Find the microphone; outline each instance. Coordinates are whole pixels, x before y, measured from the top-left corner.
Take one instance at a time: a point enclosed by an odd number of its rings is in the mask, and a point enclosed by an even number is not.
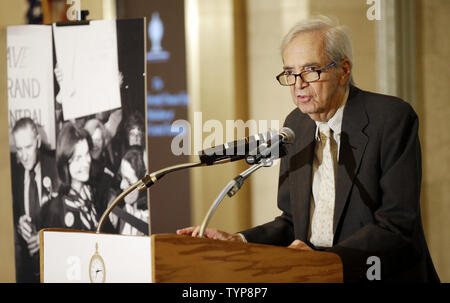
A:
[[[294,142],[295,138],[295,133],[291,129],[287,127],[283,127],[280,131],[278,135],[276,135],[266,142],[263,143],[259,146],[250,152],[245,158],[248,164],[253,164],[258,163],[262,159],[270,158],[275,159],[280,158],[287,154],[286,145]]]
[[[100,218],[96,233],[99,233],[112,210],[122,199],[134,190],[143,191],[150,187],[167,174],[180,170],[207,165],[219,164],[223,163],[227,160],[234,161],[244,159],[250,149],[258,146],[261,142],[265,142],[270,136],[270,132],[267,132],[235,141],[203,150],[199,152],[200,162],[186,163],[167,167],[146,175],[135,183],[125,190],[111,202]]]
[[[203,237],[205,229],[218,206],[227,194],[230,198],[238,192],[247,178],[254,172],[262,167],[271,167],[274,159],[285,156],[287,154],[286,145],[292,143],[295,138],[295,133],[289,128],[285,127],[280,130],[280,133],[250,152],[250,155],[246,157],[247,164],[254,164],[253,165],[229,182],[219,195],[211,206],[200,227],[199,237]],[[279,152],[278,148],[283,149],[282,153]],[[259,148],[260,154],[255,154]]]
[[[248,155],[250,151],[256,148],[263,143],[268,141],[272,137],[274,132],[270,129],[269,131],[255,135],[250,136],[245,138],[223,144],[202,150],[198,152],[201,163],[208,165],[212,165],[221,162],[229,161],[230,162],[243,159]]]
[[[199,152],[201,162],[187,163],[167,167],[146,175],[121,193],[109,205],[100,218],[96,233],[100,233],[104,223],[114,207],[126,196],[134,190],[143,191],[150,187],[167,174],[180,170],[207,165],[220,164],[227,160],[234,161],[246,158],[249,154],[249,150],[252,149],[250,154],[257,154],[254,157],[259,157],[255,161],[259,162],[262,158],[266,158],[274,152],[276,147],[293,142],[295,136],[292,130],[288,128],[282,128],[279,135],[271,136],[271,131],[248,137],[235,141],[203,150]],[[263,146],[263,151],[258,154],[255,153],[261,143]],[[246,159],[249,164],[251,163]]]

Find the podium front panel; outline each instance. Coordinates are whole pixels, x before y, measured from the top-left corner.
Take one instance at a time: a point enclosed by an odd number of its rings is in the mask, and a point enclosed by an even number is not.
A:
[[[88,283],[92,282],[121,283],[152,283],[151,242],[149,237],[127,236],[68,231],[54,230],[43,230],[40,235],[41,239],[41,282],[48,283]]]

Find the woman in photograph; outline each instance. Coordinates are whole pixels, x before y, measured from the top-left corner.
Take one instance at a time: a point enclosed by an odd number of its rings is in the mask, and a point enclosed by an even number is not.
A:
[[[144,152],[144,157],[146,157],[145,150],[145,145],[146,143],[145,138],[146,134],[145,131],[145,120],[143,116],[138,112],[134,111],[123,120],[120,125],[119,130],[112,142],[115,162],[120,165],[121,160],[126,151],[128,151],[130,147],[135,146],[139,146]]]
[[[90,175],[91,157],[90,152],[92,145],[89,133],[85,130],[69,122],[64,125],[58,136],[56,150],[56,161],[59,184],[59,196],[46,204],[42,210],[42,214],[45,227],[61,227],[80,230],[87,230],[94,231],[97,227],[98,223],[97,212],[92,201],[93,193],[88,183]]]
[[[124,198],[124,204],[113,209],[110,219],[112,223],[118,230],[119,234],[130,235],[148,235],[149,231],[148,228],[149,214],[147,202],[147,192],[145,191],[139,193],[136,189]],[[119,175],[121,178],[120,187],[121,191],[125,190],[144,176],[146,172],[146,167],[144,161],[144,155],[141,147],[136,146],[132,146],[124,155],[121,162],[119,170]]]
[[[117,169],[114,168],[113,164],[113,157],[109,135],[102,122],[94,118],[87,121],[83,127],[90,135],[92,142],[91,156],[90,183],[94,189],[95,193],[95,198],[94,198],[96,209],[99,215],[106,209],[108,189],[113,186],[118,187],[118,182],[115,184]]]
[[[125,126],[126,142],[128,146],[139,146],[144,147],[145,143],[145,127],[144,120],[142,116],[139,112],[135,111],[130,115],[126,121]]]

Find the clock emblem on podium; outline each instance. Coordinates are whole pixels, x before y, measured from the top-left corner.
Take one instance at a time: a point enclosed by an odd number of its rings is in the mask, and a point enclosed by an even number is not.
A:
[[[96,250],[93,256],[91,257],[89,265],[89,275],[91,283],[104,283],[106,278],[106,270],[103,258],[102,258],[98,252],[98,243],[96,243]]]

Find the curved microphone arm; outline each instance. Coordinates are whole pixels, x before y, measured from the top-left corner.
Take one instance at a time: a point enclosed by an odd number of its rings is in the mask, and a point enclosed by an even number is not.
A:
[[[140,192],[146,188],[144,183],[140,179],[139,181],[132,185],[128,188],[125,190],[110,203],[107,209],[103,213],[98,225],[96,232],[98,234],[100,233],[103,226],[106,220],[106,219],[113,209],[120,201],[137,188],[139,188]]]
[[[233,179],[234,180],[230,181],[220,193],[210,208],[207,214],[204,218],[202,223],[198,237],[203,237],[205,229],[209,222],[216,209],[227,193],[236,185],[236,181]]]
[[[270,159],[263,159],[257,164],[253,165],[228,183],[225,187],[220,193],[214,202],[211,206],[207,214],[204,218],[200,228],[200,231],[198,237],[203,237],[205,230],[215,211],[225,196],[227,194],[230,198],[237,193],[242,186],[245,179],[246,179],[253,173],[262,167],[267,167],[272,166],[274,160]]]
[[[104,212],[101,217],[97,228],[96,233],[100,233],[106,220],[111,212],[117,205],[117,204],[129,194],[136,189],[140,192],[144,191],[155,183],[164,176],[169,173],[188,168],[206,165],[206,164],[199,162],[193,163],[187,163],[168,167],[147,175],[125,190],[110,203],[108,207]]]

